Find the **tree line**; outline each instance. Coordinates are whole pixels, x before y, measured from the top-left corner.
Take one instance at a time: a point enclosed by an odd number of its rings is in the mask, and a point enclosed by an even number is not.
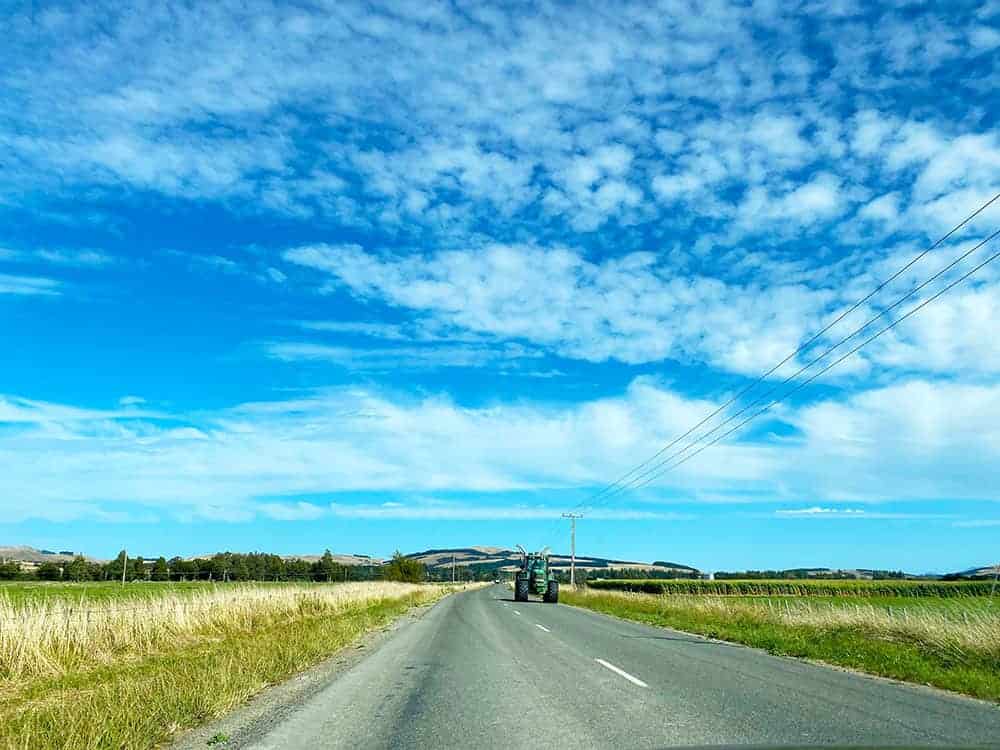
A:
[[[859,578],[859,574],[852,571],[814,569],[790,569],[782,570],[717,571],[714,575],[717,580],[798,580],[802,579],[825,580],[850,580]],[[906,577],[904,571],[878,570],[860,571],[874,580],[900,580]]]
[[[121,581],[141,581],[213,581],[217,582],[262,581],[303,581],[326,582],[378,580],[421,582],[427,578],[423,563],[404,557],[397,551],[389,562],[381,564],[374,561],[369,565],[343,565],[335,560],[329,549],[318,560],[311,562],[296,558],[286,559],[278,555],[265,553],[218,553],[210,557],[192,559],[159,557],[154,560],[146,560],[139,556],[131,558],[123,551],[113,560],[101,564],[78,556],[67,562],[45,561],[32,571],[23,571],[17,562],[0,562],[0,579],[12,580],[19,579],[78,582],[93,581]]]

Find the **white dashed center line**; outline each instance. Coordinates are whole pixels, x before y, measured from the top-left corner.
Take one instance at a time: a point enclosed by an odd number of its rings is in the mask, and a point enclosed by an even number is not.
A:
[[[535,626],[540,629],[546,632],[551,632],[549,629],[542,625],[536,623]]]
[[[646,683],[621,669],[600,658],[595,658],[595,661],[608,669],[638,686],[648,688]]]

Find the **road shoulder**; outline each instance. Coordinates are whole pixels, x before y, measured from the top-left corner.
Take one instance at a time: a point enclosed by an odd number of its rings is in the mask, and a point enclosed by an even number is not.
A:
[[[436,607],[455,594],[451,594],[431,604],[416,606],[382,628],[365,634],[355,643],[346,647],[328,659],[278,684],[265,688],[240,706],[224,716],[178,735],[167,747],[172,750],[204,750],[215,736],[228,738],[214,746],[230,750],[241,747],[266,733],[270,727],[280,723],[299,706],[308,701],[311,697],[375,652],[399,632],[421,619]]]
[[[932,697],[954,700],[958,702],[986,707],[992,710],[1000,710],[1000,704],[989,700],[924,683],[909,681],[865,671],[848,666],[813,658],[774,652],[758,646],[713,637],[694,632],[651,623],[574,604],[561,603],[561,606],[566,606],[595,618],[621,623],[649,632],[663,632],[693,640],[722,645],[745,650],[766,657],[802,665],[807,665],[847,674],[875,682],[899,687]]]

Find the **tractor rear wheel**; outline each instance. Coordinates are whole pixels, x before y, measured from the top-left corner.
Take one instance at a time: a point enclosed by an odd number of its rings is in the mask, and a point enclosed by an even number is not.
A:
[[[558,603],[559,585],[557,581],[553,580],[548,582],[546,592],[543,598],[544,602],[549,603]]]
[[[528,601],[529,597],[529,581],[526,579],[516,579],[515,584],[515,601],[522,602]]]

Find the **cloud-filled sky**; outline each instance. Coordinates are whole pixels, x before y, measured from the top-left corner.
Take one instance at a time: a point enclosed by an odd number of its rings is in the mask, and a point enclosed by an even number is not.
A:
[[[584,552],[727,568],[827,565],[953,570],[996,558],[1000,476],[1000,262],[986,267],[751,422],[640,488],[592,502],[595,493],[721,407],[822,330],[813,343],[689,437],[696,438],[771,391],[781,395],[998,251],[998,242],[976,245],[1000,227],[999,200],[826,331],[828,325],[1000,190],[1000,3],[756,3],[338,3],[8,3],[0,59],[0,436],[0,541],[112,554],[125,542],[143,554],[195,553],[217,548],[361,552],[476,544],[567,546],[558,513],[578,504],[589,511],[578,532]],[[783,381],[873,318],[872,324],[787,385]],[[943,274],[895,306],[898,299],[941,270]]]

